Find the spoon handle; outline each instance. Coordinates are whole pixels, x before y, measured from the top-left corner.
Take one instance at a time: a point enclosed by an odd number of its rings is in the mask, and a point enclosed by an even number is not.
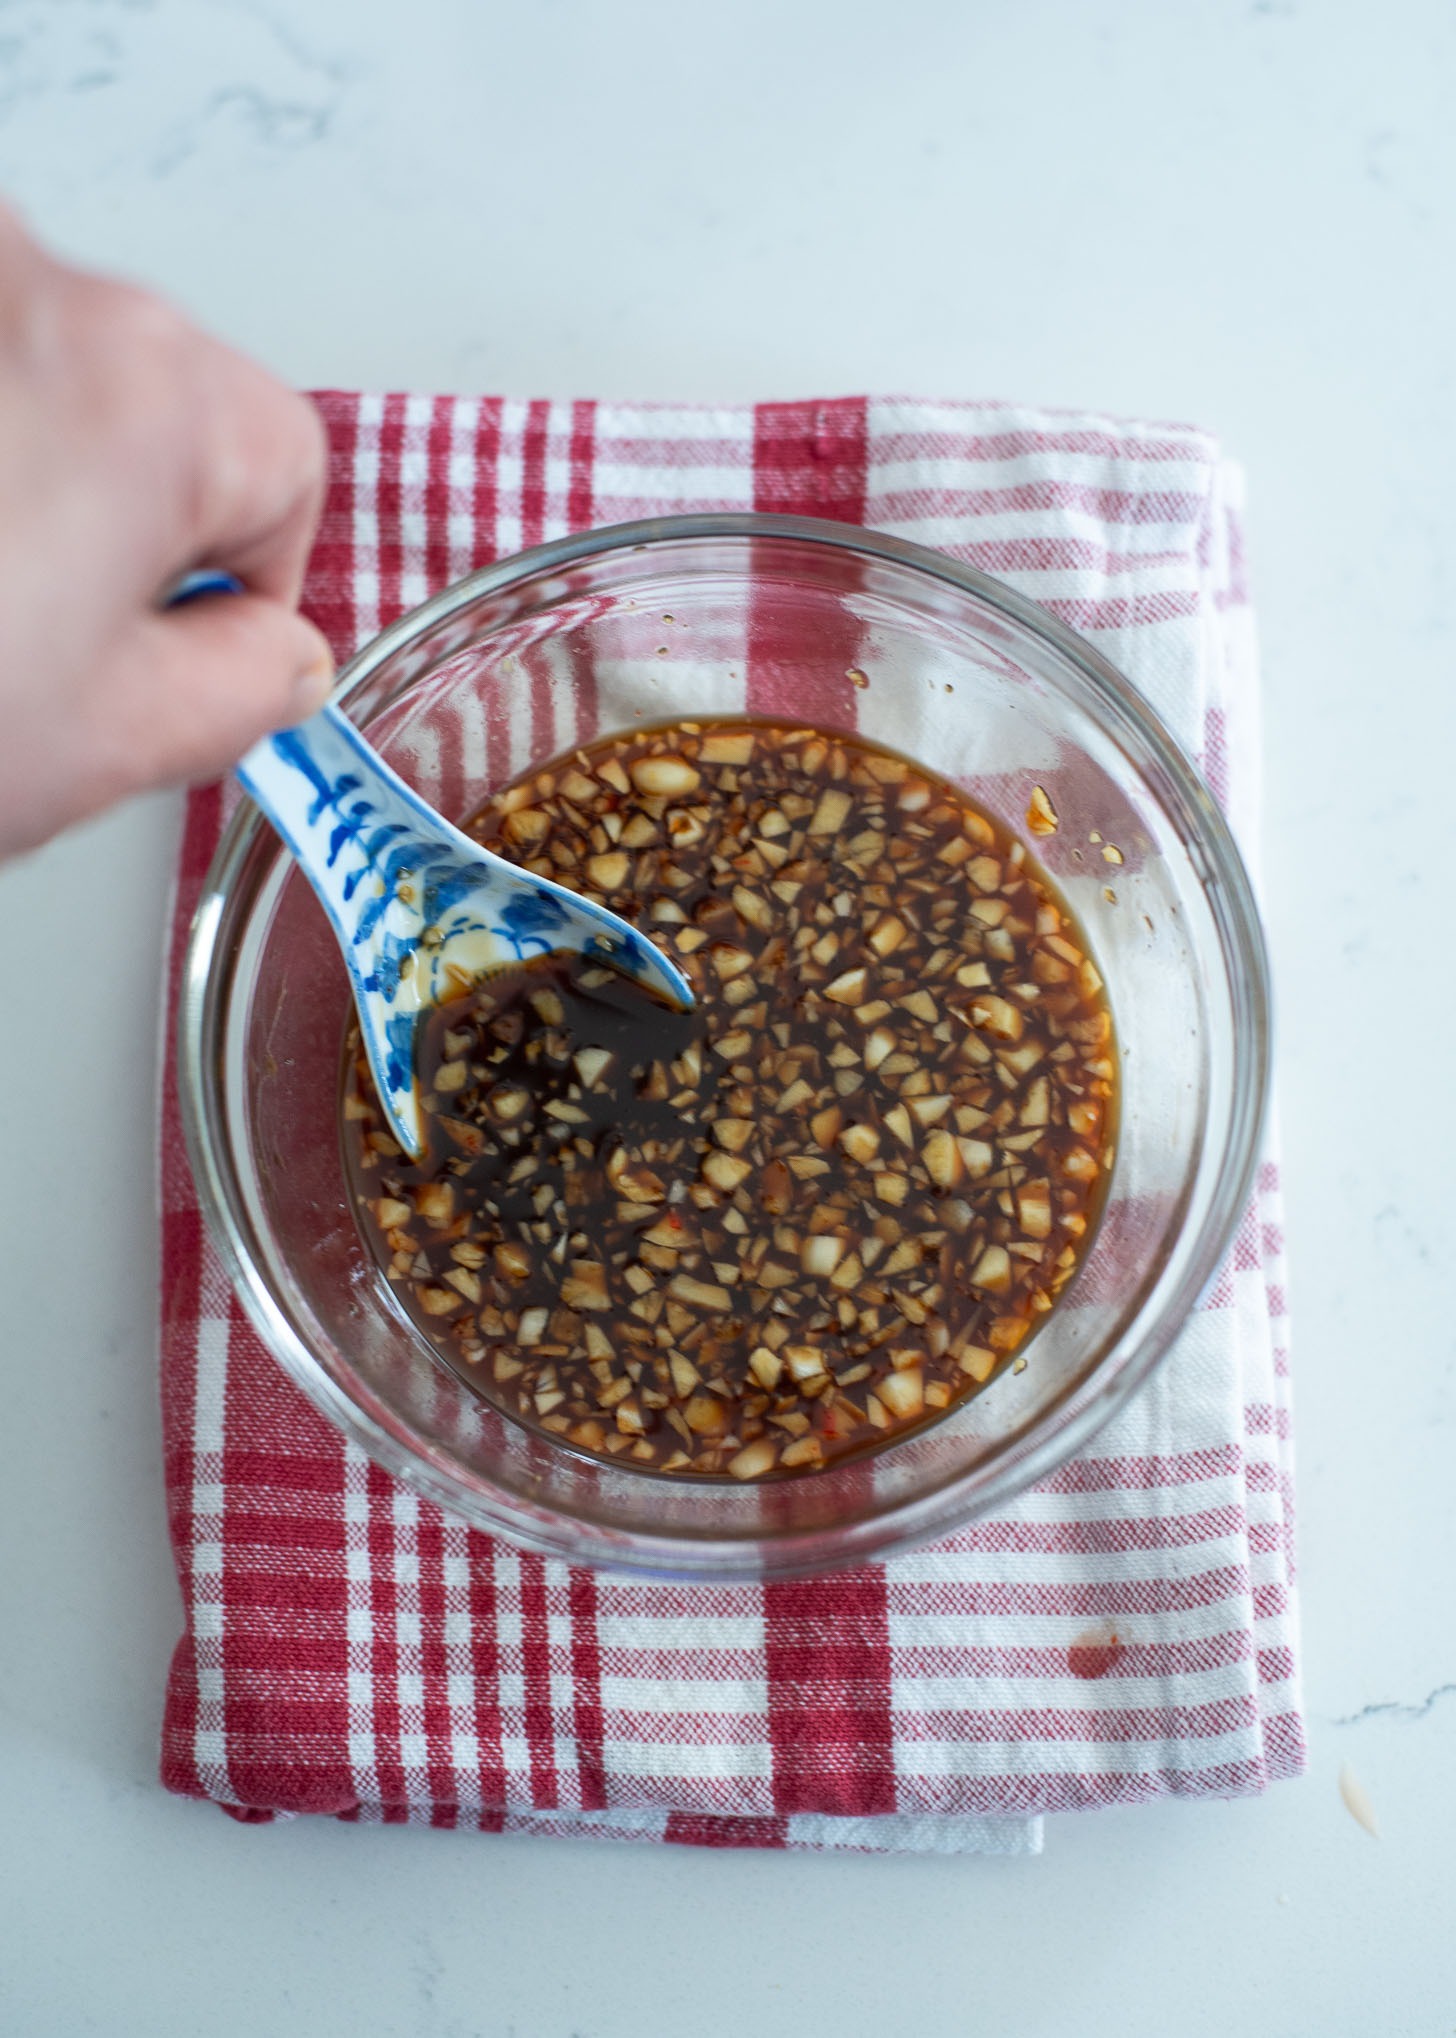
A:
[[[328,704],[305,723],[259,740],[236,766],[236,776],[290,848],[334,926],[352,973],[358,979],[364,959],[357,953],[377,917],[380,887],[364,882],[371,872],[391,889],[391,867],[408,861],[401,853],[417,817],[427,835],[435,818],[410,787],[390,769],[341,712]],[[243,592],[243,584],[226,570],[203,568],[181,575],[161,597],[162,608],[175,608],[200,599]]]
[[[399,877],[440,855],[438,843],[431,840],[441,825],[415,792],[383,761],[337,707],[327,705],[303,723],[261,739],[236,766],[236,776],[279,833],[302,868],[333,923],[353,974],[366,965],[366,946],[376,934],[382,900],[393,896]]]

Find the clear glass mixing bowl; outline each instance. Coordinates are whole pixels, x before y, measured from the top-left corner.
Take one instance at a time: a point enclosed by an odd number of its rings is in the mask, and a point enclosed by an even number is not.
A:
[[[472,1524],[571,1561],[717,1579],[828,1570],[938,1535],[1005,1501],[1070,1455],[1149,1377],[1218,1265],[1251,1184],[1268,1080],[1268,965],[1247,875],[1218,808],[1142,698],[1097,652],[1024,598],[949,558],[873,533],[799,519],[724,515],[661,519],[558,541],[481,571],[404,616],[348,665],[337,696],[390,760],[447,814],[459,819],[493,786],[575,737],[643,716],[742,709],[751,672],[755,703],[792,698],[797,672],[856,666],[872,683],[855,701],[859,727],[903,749],[935,695],[933,764],[1020,832],[1032,784],[1051,788],[1063,825],[1036,850],[1088,930],[1113,1003],[1122,1060],[1119,1140],[1105,1215],[1083,1269],[1024,1353],[1028,1362],[926,1432],[846,1467],[764,1487],[684,1483],[589,1462],[516,1426],[449,1373],[397,1310],[362,1245],[345,1193],[336,1116],[347,977],[320,909],[271,830],[246,802],[223,836],[191,934],[182,990],[180,1083],[191,1156],[208,1220],[247,1312],[285,1371],[333,1423],[388,1469]],[[1115,871],[1087,843],[1094,829],[1123,852]]]

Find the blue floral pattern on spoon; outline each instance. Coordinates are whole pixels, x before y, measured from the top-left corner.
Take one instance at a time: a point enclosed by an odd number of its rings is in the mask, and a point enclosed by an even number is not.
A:
[[[328,705],[299,726],[264,738],[239,761],[237,777],[280,834],[327,912],[349,971],[369,1063],[392,1134],[414,1156],[424,1151],[423,1125],[415,1076],[414,1036],[422,1014],[466,979],[556,950],[599,958],[677,1006],[690,1008],[694,998],[687,980],[657,948],[619,916],[550,880],[521,869],[476,843],[442,818],[390,768],[339,710]],[[237,589],[226,575],[198,574],[173,589],[168,604]]]

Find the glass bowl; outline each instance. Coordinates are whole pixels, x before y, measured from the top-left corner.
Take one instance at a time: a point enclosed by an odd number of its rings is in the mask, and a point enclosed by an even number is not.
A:
[[[1103,1220],[1080,1272],[1013,1369],[945,1419],[870,1458],[764,1487],[684,1482],[589,1461],[517,1426],[449,1373],[399,1311],[362,1245],[345,1191],[337,1118],[347,976],[319,907],[271,830],[246,802],[223,835],[191,933],[181,996],[180,1083],[190,1152],[205,1212],[246,1311],[285,1371],[345,1436],[421,1492],[478,1527],[569,1561],[720,1580],[829,1570],[947,1532],[1045,1476],[1113,1415],[1165,1354],[1225,1252],[1254,1171],[1267,1084],[1267,961],[1249,881],[1219,809],[1143,699],[1101,655],[1031,603],[986,576],[918,546],[835,524],[746,514],[665,518],[560,540],[478,572],[405,616],[364,649],[343,672],[337,697],[400,771],[452,819],[465,816],[492,786],[592,732],[678,713],[757,711],[858,727],[952,776],[1019,834],[1033,783],[1049,788],[1061,828],[1033,846],[1081,920],[1109,989],[1122,1059],[1119,1137]],[[1122,864],[1104,862],[1096,840],[1117,844]]]

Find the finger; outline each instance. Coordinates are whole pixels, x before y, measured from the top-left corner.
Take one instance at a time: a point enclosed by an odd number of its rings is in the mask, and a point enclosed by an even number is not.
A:
[[[259,736],[303,719],[324,703],[332,680],[333,664],[327,643],[313,625],[283,603],[247,594],[209,598],[140,621],[119,649],[98,690],[93,725],[100,771],[111,780],[111,794],[209,776],[229,768]]]
[[[204,425],[197,453],[195,515],[189,564],[217,566],[236,574],[250,589],[292,606],[301,595],[308,556],[323,505],[328,447],[320,418],[312,403],[230,349],[209,340],[197,365],[205,385],[200,404]]]
[[[193,567],[206,566],[230,570],[258,594],[296,605],[324,494],[327,445],[315,406],[255,363],[193,325],[164,300],[126,283],[57,267],[58,288],[67,303],[69,331],[110,336],[104,354],[88,353],[82,366],[94,387],[89,403],[116,462],[146,476],[147,537],[158,587]]]

